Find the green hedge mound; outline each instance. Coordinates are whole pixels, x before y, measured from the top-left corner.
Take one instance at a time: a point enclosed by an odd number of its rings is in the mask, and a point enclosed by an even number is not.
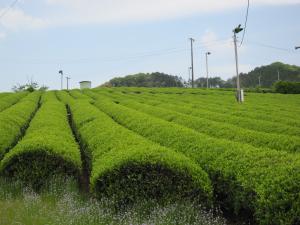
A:
[[[7,94],[4,96],[0,98],[0,112],[6,109],[15,104],[27,95],[28,95],[28,92],[19,92],[21,93],[11,94]]]
[[[156,199],[160,201],[170,201],[183,198],[199,202],[204,206],[211,206],[212,190],[210,181],[206,172],[192,160],[180,153],[178,153],[154,143],[115,123],[112,119],[85,100],[74,100],[64,92],[59,92],[58,95],[60,99],[70,106],[72,114],[73,126],[89,160],[91,190],[99,198],[108,197],[113,198],[115,202],[121,205],[126,205],[136,202],[140,199]]]
[[[283,151],[296,152],[300,152],[300,139],[299,137],[275,134],[270,134],[262,132],[259,132],[242,128],[232,125],[226,123],[216,122],[203,118],[188,115],[171,110],[166,109],[162,106],[160,107],[149,104],[146,102],[143,104],[139,102],[131,100],[125,95],[117,94],[119,95],[113,94],[115,95],[108,95],[112,100],[119,103],[123,105],[159,118],[179,124],[190,128],[213,137],[249,144],[259,148],[261,147],[274,149]]]
[[[15,145],[19,138],[22,136],[30,121],[36,111],[38,107],[41,94],[40,92],[32,93],[25,97],[18,103],[0,113],[0,161],[5,154],[11,147]]]
[[[257,223],[265,225],[274,224],[294,224],[299,220],[300,210],[300,197],[299,193],[300,185],[300,159],[298,154],[293,154],[282,151],[258,148],[248,145],[220,139],[213,138],[177,124],[153,117],[148,115],[115,103],[102,94],[95,103],[96,106],[120,124],[153,141],[182,153],[194,160],[208,173],[213,184],[215,200],[221,204],[222,208],[239,216],[243,215],[251,220],[255,220]]]
[[[42,105],[31,122],[26,134],[20,142],[12,149],[7,153],[1,162],[0,167],[0,172],[6,176],[13,177],[31,185],[37,189],[44,183],[54,175],[71,175],[78,177],[81,172],[81,160],[79,147],[74,138],[68,122],[66,106],[59,102],[56,97],[54,92],[47,92],[42,97]]]

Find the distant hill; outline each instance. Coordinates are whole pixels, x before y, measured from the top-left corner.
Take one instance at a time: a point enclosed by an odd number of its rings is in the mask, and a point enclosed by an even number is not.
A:
[[[241,73],[241,83],[242,87],[246,87],[248,88],[255,87],[259,86],[259,76],[261,81],[261,86],[264,87],[271,88],[274,83],[278,81],[278,71],[279,73],[279,79],[282,81],[300,82],[300,67],[294,65],[284,64],[280,62],[276,62],[269,65],[265,66],[258,67],[248,73]]]
[[[179,77],[166,74],[157,72],[153,73],[141,73],[133,75],[129,75],[124,77],[119,77],[111,79],[110,81],[100,86],[105,87],[183,87],[183,82],[182,78]]]
[[[244,88],[254,88],[259,87],[259,76],[260,78],[260,84],[262,88],[272,88],[274,83],[278,82],[278,71],[279,73],[279,78],[281,81],[292,82],[300,82],[300,67],[298,66],[286,64],[280,62],[276,62],[269,65],[258,67],[248,73],[240,73],[241,86]],[[185,81],[180,77],[170,75],[158,72],[154,73],[141,73],[133,75],[129,75],[124,77],[120,77],[114,78],[109,81],[101,86],[108,87],[178,87],[191,86],[189,81]],[[233,77],[225,81],[219,77],[210,77],[209,80],[209,86],[213,88],[236,88],[236,77]],[[196,78],[195,83],[196,87],[201,87],[203,88],[207,86],[207,82],[206,77],[201,77],[197,79]]]
[[[259,76],[260,78],[260,84],[262,88],[272,88],[274,83],[278,82],[278,71],[279,73],[279,77],[280,81],[291,82],[300,82],[300,67],[294,65],[284,64],[280,62],[276,62],[269,65],[258,67],[248,73],[240,73],[241,86],[244,88],[254,88],[259,87]],[[218,77],[213,77],[209,78],[209,87],[234,88],[236,87],[236,78],[235,76],[225,81]],[[197,87],[207,87],[206,81],[206,77],[202,77],[195,80]]]

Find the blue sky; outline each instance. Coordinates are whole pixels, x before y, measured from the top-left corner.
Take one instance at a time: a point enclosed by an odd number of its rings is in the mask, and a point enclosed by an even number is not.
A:
[[[94,87],[116,76],[122,76],[142,72],[152,72],[159,71],[188,78],[188,68],[190,64],[188,37],[196,38],[195,47],[195,77],[205,76],[205,51],[211,51],[209,58],[209,68],[210,76],[220,76],[225,79],[234,75],[235,70],[232,37],[232,30],[236,25],[244,23],[247,0],[229,0],[225,1],[213,0],[75,0],[19,0],[15,6],[7,11],[7,7],[14,1],[10,0],[0,0],[0,12],[7,12],[0,20],[0,91],[9,91],[13,85],[18,83],[22,84],[31,79],[48,86],[52,89],[60,89],[60,77],[58,72],[61,68],[67,76],[71,76],[71,86],[76,89],[80,80],[91,80]],[[257,66],[269,64],[275,61],[280,61],[291,64],[300,65],[300,50],[295,51],[294,47],[300,44],[300,0],[250,0],[250,8],[248,26],[243,46],[239,48],[240,66],[240,72],[247,72]],[[274,46],[281,49],[271,48],[264,45]]]

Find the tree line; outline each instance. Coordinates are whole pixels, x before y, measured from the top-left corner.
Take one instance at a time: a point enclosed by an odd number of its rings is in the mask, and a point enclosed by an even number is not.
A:
[[[276,62],[269,65],[265,66],[258,67],[248,73],[241,73],[240,76],[241,86],[244,88],[272,88],[275,83],[279,81],[292,82],[300,82],[300,67],[292,65],[284,64],[280,62]],[[131,87],[191,87],[191,80],[186,81],[182,77],[178,76],[174,76],[158,72],[154,73],[141,73],[133,75],[129,75],[124,77],[117,77],[112,79],[101,86],[112,87],[120,87],[124,86]],[[208,78],[208,84],[210,88],[236,88],[236,78],[235,76],[229,79],[225,80],[218,76]],[[201,77],[195,80],[195,86],[201,88],[207,87],[207,77]]]

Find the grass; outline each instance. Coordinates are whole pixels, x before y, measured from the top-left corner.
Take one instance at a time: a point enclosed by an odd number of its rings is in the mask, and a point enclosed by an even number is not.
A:
[[[0,181],[0,224],[7,225],[13,224],[32,225],[97,225],[117,224],[128,225],[148,224],[163,225],[181,224],[214,225],[225,225],[228,223],[216,212],[203,210],[201,206],[186,202],[177,202],[172,204],[160,205],[156,202],[144,201],[120,211],[115,209],[110,199],[99,201],[80,192],[77,187],[76,181],[62,178],[56,178],[51,180],[41,192],[37,193],[29,188],[23,187],[20,183],[2,179]]]

